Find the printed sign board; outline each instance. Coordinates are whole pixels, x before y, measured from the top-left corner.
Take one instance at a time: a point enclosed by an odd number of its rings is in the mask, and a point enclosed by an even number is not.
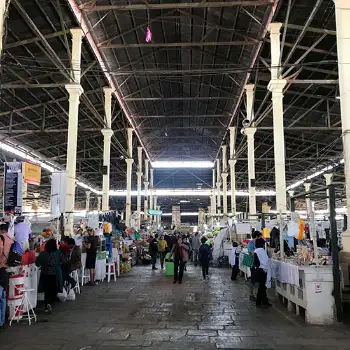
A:
[[[9,215],[20,216],[22,213],[22,162],[5,162],[4,164],[3,199],[3,208],[5,215]]]
[[[162,216],[163,212],[160,210],[153,210],[149,209],[148,212],[149,215],[156,216]]]
[[[25,162],[24,165],[24,179],[25,183],[39,186],[41,181],[41,167],[38,165],[33,163],[27,162]]]

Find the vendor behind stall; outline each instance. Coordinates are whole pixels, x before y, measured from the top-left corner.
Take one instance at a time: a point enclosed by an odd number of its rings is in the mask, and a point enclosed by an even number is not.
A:
[[[6,290],[8,286],[8,272],[7,274],[6,269],[8,266],[7,261],[13,241],[11,237],[8,235],[9,223],[1,223],[0,228],[0,287],[4,288]]]

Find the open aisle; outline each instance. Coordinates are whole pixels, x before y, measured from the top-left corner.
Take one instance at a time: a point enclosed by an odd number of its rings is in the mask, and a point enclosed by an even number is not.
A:
[[[175,285],[163,275],[162,270],[151,271],[150,267],[138,267],[114,282],[101,284],[94,287],[85,287],[82,295],[74,302],[68,302],[55,306],[52,316],[40,313],[38,323],[31,326],[15,324],[0,335],[1,350],[39,349],[54,350],[76,350],[95,349],[104,350],[125,348],[129,350],[138,349],[198,349],[209,350],[219,348],[246,349],[328,349],[348,349],[350,338],[350,327],[345,326],[329,327],[312,327],[299,323],[285,310],[273,307],[267,310],[259,310],[248,299],[247,289],[242,281],[234,283],[229,280],[230,271],[226,269],[211,269],[211,279],[205,282],[200,279],[200,268],[190,267],[182,285]]]

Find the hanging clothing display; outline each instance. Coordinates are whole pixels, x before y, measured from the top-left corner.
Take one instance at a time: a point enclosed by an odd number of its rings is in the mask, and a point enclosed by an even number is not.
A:
[[[273,248],[277,248],[275,247],[279,246],[280,233],[279,229],[275,226],[276,227],[273,227],[270,233],[270,247]]]

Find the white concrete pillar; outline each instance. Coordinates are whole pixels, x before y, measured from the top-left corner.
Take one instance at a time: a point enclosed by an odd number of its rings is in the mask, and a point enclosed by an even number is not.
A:
[[[128,141],[128,158],[125,160],[127,164],[127,186],[126,191],[127,189],[126,198],[126,216],[125,218],[126,222],[125,222],[127,227],[130,227],[131,223],[131,198],[132,176],[132,165],[134,161],[132,157],[133,157],[132,150],[133,152],[132,141],[133,131],[132,127],[127,129]]]
[[[99,196],[97,198],[97,209],[100,213],[101,210],[102,198],[103,197]]]
[[[110,179],[110,159],[111,137],[113,136],[113,132],[111,128],[111,108],[112,92],[113,92],[112,88],[106,87],[104,88],[105,102],[105,123],[106,127],[103,129],[101,131],[104,137],[104,141],[103,164],[103,169],[102,202],[102,211],[106,212],[109,211],[109,201]]]
[[[230,156],[229,162],[230,168],[230,172],[231,192],[231,212],[234,217],[236,214],[236,193],[235,186],[236,188],[235,173],[235,166],[236,162],[235,155],[235,147],[236,131],[236,127],[231,127],[229,128],[230,134],[230,150],[229,148]]]
[[[158,198],[155,194],[153,197],[153,210],[157,210],[157,206],[158,208],[157,203]],[[158,224],[158,216],[154,216],[153,219],[154,220],[150,219],[152,220],[153,223]]]
[[[85,192],[86,196],[86,204],[85,209],[87,214],[90,210],[90,203],[91,191],[87,191]]]
[[[227,179],[228,175],[227,168],[227,145],[223,145],[222,148],[222,168],[223,170],[222,175],[223,195],[223,214],[226,215],[228,214],[227,192]]]
[[[149,160],[147,159],[145,159],[145,164],[144,185],[145,189],[144,206],[144,219],[147,220],[148,220],[148,207],[149,209],[148,202],[148,195],[149,177]]]
[[[0,2],[0,56],[2,55],[3,47],[3,41],[5,22],[5,16],[7,8],[7,6],[9,3],[8,1],[2,0]]]
[[[83,32],[80,28],[78,29],[71,29],[72,39],[72,53],[71,62],[73,81],[72,83],[66,85],[65,87],[69,94],[69,105],[68,128],[67,154],[66,167],[66,172],[67,176],[66,183],[66,200],[65,202],[66,206],[65,210],[67,218],[67,222],[65,226],[65,235],[69,236],[73,235],[74,212],[75,204],[75,192],[76,170],[77,147],[78,125],[78,120],[80,97],[80,95],[84,92],[80,84],[81,68],[81,49]]]
[[[256,131],[256,128],[252,127],[250,127],[245,129],[245,133],[247,137],[248,155],[248,179],[249,201],[249,214],[251,215],[255,215],[256,213],[256,196],[255,173],[255,156],[254,139],[254,135]]]
[[[285,161],[285,147],[284,134],[283,111],[283,89],[286,84],[286,80],[279,79],[279,68],[281,52],[280,47],[280,31],[282,24],[280,23],[271,23],[269,28],[271,41],[271,80],[267,88],[272,92],[273,118],[273,127],[274,147],[275,169],[276,197],[276,204],[277,212],[282,213],[286,213],[287,210],[286,205],[287,200],[286,195]]]
[[[344,167],[346,191],[347,213],[348,218],[350,218],[350,57],[349,53],[350,43],[350,2],[347,0],[334,0],[335,6],[336,28],[337,43],[338,63],[339,89],[340,95],[340,104],[341,114],[342,132],[344,159]],[[348,225],[347,231],[342,234],[342,239],[343,251],[346,253],[350,253],[350,226]]]
[[[217,172],[216,177],[217,183],[216,181],[217,191],[217,214],[221,214],[221,209],[218,208],[221,208],[221,184],[220,180],[221,176],[220,165],[220,161],[221,160],[217,159]]]
[[[139,147],[137,148],[138,152],[138,162],[137,181],[137,205],[138,221],[138,225],[139,225],[138,229],[140,229],[141,219],[141,204],[142,198],[141,194],[142,188],[142,174],[143,176],[142,169],[142,147]]]
[[[324,175],[326,182],[326,186],[327,186],[331,185],[333,177],[333,174],[331,173],[328,173],[324,174]],[[330,213],[330,204],[329,195],[329,191],[327,188],[327,217],[329,217]]]
[[[150,170],[150,183],[149,181],[150,189],[149,203],[149,207],[151,210],[156,208],[153,207],[153,194],[154,188],[153,190],[154,184],[154,170],[152,167]],[[154,218],[151,214],[151,221],[154,221],[155,217]]]
[[[253,84],[248,84],[245,86],[247,101],[247,112],[246,110],[247,116],[247,121],[248,119],[251,123],[254,119],[254,93],[255,85]]]

